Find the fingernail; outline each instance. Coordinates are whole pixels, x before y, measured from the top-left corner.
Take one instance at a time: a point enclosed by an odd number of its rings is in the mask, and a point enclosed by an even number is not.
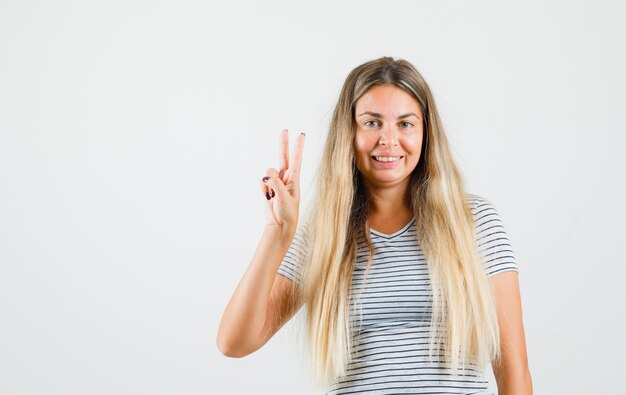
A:
[[[267,199],[268,200],[272,199],[271,198],[268,192],[266,192],[265,195]]]
[[[268,182],[266,181],[270,178],[267,176],[263,177],[262,180],[264,182]]]
[[[302,135],[307,135],[303,132],[301,132]]]
[[[275,193],[272,189],[271,193],[271,197],[274,197],[275,195]]]

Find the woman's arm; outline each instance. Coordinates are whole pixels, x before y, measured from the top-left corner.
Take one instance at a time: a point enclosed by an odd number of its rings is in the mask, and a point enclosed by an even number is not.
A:
[[[296,234],[299,215],[300,185],[299,180],[305,133],[301,132],[297,137],[294,151],[290,160],[289,151],[288,130],[283,130],[280,135],[279,148],[280,171],[270,167],[259,183],[266,200],[266,224],[263,234],[248,268],[239,283],[222,316],[216,341],[219,349],[225,356],[240,357],[250,354],[266,343],[269,339],[292,314],[288,307],[293,307],[291,300],[293,295],[283,279],[275,284],[278,270]]]
[[[291,241],[295,232],[291,231],[285,236],[278,227],[266,227],[252,259],[244,275],[240,281],[224,312],[220,323],[216,342],[220,351],[226,356],[239,358],[247,355],[256,350],[260,343],[268,340],[265,328],[267,324],[268,304],[278,268],[289,247]]]
[[[532,394],[532,382],[528,364],[519,284],[517,271],[508,271],[489,277],[490,282],[495,292],[496,307],[500,329],[501,355],[501,365],[491,364],[497,383],[499,395],[525,395]]]

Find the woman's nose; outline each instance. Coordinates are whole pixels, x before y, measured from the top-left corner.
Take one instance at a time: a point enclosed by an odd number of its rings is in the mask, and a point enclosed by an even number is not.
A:
[[[398,142],[397,133],[393,126],[388,126],[381,129],[381,136],[378,142],[382,145],[394,146],[398,145]]]

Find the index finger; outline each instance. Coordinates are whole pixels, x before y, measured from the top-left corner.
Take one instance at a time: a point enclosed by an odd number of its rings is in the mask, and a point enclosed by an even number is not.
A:
[[[297,180],[299,181],[300,170],[303,153],[303,149],[305,137],[305,133],[301,132],[296,138],[294,149],[291,160],[289,164],[289,173],[288,182]]]
[[[284,129],[280,132],[279,149],[279,172],[283,173],[287,170],[289,166],[288,161],[289,153],[288,130]]]

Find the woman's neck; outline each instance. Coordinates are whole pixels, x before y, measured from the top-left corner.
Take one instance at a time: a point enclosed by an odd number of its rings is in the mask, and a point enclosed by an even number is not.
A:
[[[406,224],[414,214],[413,213],[410,195],[406,186],[398,185],[387,188],[368,189],[370,202],[368,218],[371,223],[383,224],[388,223],[392,227],[398,223],[402,225]]]

